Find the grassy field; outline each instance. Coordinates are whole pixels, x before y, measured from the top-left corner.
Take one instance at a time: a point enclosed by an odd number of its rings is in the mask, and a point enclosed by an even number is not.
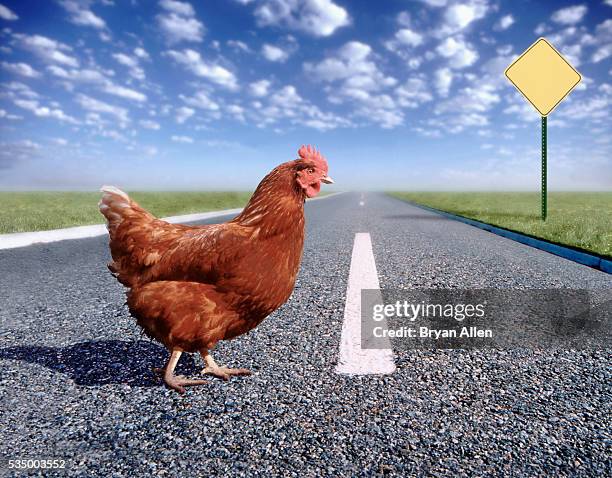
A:
[[[80,225],[103,223],[103,218],[96,207],[102,193],[94,192],[0,192],[0,234],[54,229]],[[130,196],[142,206],[159,217],[234,208],[244,206],[252,194],[251,192],[129,192]]]
[[[548,219],[544,222],[540,220],[540,194],[516,192],[500,193],[476,192],[390,192],[393,196],[522,233],[539,238],[591,252],[607,257],[612,257],[612,192],[553,192],[548,194]]]

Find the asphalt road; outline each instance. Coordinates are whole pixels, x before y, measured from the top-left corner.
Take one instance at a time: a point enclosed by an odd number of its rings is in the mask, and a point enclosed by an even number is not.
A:
[[[211,378],[208,385],[189,389],[183,397],[163,387],[150,368],[165,363],[165,349],[143,337],[124,305],[123,288],[107,273],[108,250],[105,237],[68,241],[0,251],[0,454],[7,458],[64,458],[71,476],[352,476],[391,475],[604,476],[612,473],[610,424],[611,384],[610,351],[495,351],[469,350],[395,351],[396,372],[388,376],[343,376],[335,373],[354,233],[370,232],[381,288],[447,287],[454,288],[566,288],[612,289],[612,276],[425,211],[378,193],[348,193],[307,204],[307,237],[302,268],[294,294],[289,302],[248,335],[220,344],[214,355],[218,363],[251,368],[256,374],[223,382]],[[178,372],[196,375],[201,366],[200,357],[182,357]]]

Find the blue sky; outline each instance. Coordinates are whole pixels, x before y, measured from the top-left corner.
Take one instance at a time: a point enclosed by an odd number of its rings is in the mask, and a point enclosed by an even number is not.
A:
[[[94,189],[107,182],[129,189],[249,189],[275,165],[294,158],[300,144],[314,143],[329,160],[331,174],[341,189],[539,189],[540,117],[503,76],[504,69],[540,36],[547,38],[582,73],[583,81],[549,117],[549,176],[551,189],[612,189],[612,154],[610,108],[612,93],[612,1],[574,2],[555,1],[431,0],[234,0],[184,1],[168,0],[0,1],[0,78],[0,189]]]

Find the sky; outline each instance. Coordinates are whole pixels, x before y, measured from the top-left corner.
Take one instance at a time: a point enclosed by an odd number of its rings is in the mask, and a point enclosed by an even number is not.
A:
[[[92,190],[109,183],[126,189],[185,190],[251,190],[272,167],[295,158],[301,144],[314,144],[326,157],[338,190],[364,189],[439,190],[538,190],[540,182],[540,116],[503,75],[505,69],[540,36],[551,42],[582,75],[582,82],[548,117],[549,188],[560,190],[612,190],[611,100],[612,96],[612,0],[581,1],[407,0],[158,0],[0,0],[0,190],[38,189]]]

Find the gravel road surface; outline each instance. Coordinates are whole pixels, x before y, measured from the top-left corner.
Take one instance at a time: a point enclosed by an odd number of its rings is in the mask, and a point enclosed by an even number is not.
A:
[[[224,382],[212,378],[206,386],[190,388],[183,397],[163,387],[150,369],[163,364],[168,354],[161,346],[143,337],[124,305],[124,291],[105,269],[109,256],[106,237],[67,241],[0,251],[0,454],[6,459],[66,459],[66,476],[397,476],[545,476],[608,476],[612,473],[610,419],[611,392],[610,351],[482,351],[440,350],[395,352],[396,373],[388,376],[343,376],[335,373],[354,233],[370,232],[381,288],[447,287],[480,288],[583,288],[611,292],[612,276],[425,211],[379,193],[347,193],[307,204],[307,238],[301,272],[292,299],[250,334],[220,345],[214,354],[218,363],[250,368],[256,374]],[[196,376],[202,364],[200,357],[182,357],[178,372]],[[11,476],[44,475],[40,472],[10,472],[4,463],[1,472]]]

